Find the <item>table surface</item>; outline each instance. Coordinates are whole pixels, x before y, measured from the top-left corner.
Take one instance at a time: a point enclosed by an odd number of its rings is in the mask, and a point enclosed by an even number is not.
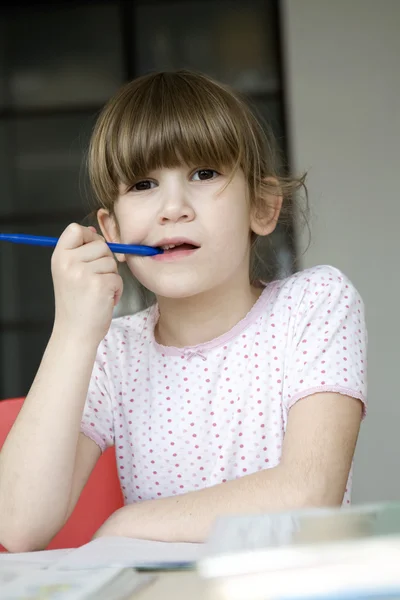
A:
[[[155,573],[156,579],[151,582],[140,591],[133,594],[130,600],[204,600],[212,597],[210,594],[205,582],[201,579],[195,571],[185,571],[181,572],[175,572]]]

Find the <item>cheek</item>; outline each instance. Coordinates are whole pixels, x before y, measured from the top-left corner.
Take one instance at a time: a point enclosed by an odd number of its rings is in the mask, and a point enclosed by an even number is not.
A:
[[[121,243],[128,244],[141,244],[146,237],[148,233],[148,229],[147,229],[141,224],[134,223],[132,226],[125,224],[124,227],[121,227],[121,233],[120,237]]]
[[[150,229],[150,220],[143,215],[143,211],[138,211],[133,210],[121,212],[118,216],[120,231],[120,237],[121,243],[126,243],[130,244],[141,243],[147,236]]]
[[[227,206],[226,206],[216,214],[213,215],[213,219],[210,221],[218,232],[220,236],[233,238],[234,240],[239,241],[238,237],[246,238],[251,229],[250,222],[250,215],[247,207],[238,202],[236,204],[232,202]]]
[[[250,229],[250,209],[246,200],[246,189],[242,186],[238,186],[233,189],[227,188],[225,192],[219,198],[217,197],[214,206],[210,207],[212,214],[209,222],[215,222],[216,225],[223,225],[225,229],[232,230],[239,232],[242,230]]]

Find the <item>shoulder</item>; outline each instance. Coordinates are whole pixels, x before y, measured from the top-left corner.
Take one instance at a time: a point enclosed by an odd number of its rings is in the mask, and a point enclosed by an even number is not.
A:
[[[112,347],[129,344],[129,346],[138,344],[143,342],[143,340],[148,338],[147,333],[149,329],[151,321],[151,307],[132,315],[128,315],[115,318],[112,321],[108,332],[102,342],[104,346]]]
[[[328,265],[318,265],[318,266],[302,270],[282,280],[274,282],[274,287],[273,294],[275,302],[287,304],[290,299],[293,309],[298,309],[302,306],[313,307],[320,304],[343,302],[345,306],[347,300],[351,303],[356,303],[362,306],[362,300],[358,292],[353,284],[345,274],[335,267]]]
[[[335,267],[328,265],[319,265],[314,267],[309,268],[299,271],[288,277],[277,282],[279,290],[286,291],[290,290],[300,294],[312,289],[319,288],[327,288],[331,289],[338,288],[343,288],[353,286],[347,276]]]

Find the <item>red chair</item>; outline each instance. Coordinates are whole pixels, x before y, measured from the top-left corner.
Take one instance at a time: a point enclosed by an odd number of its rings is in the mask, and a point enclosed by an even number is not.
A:
[[[94,534],[109,516],[116,510],[123,506],[123,497],[117,472],[114,448],[108,448],[100,457],[81,495],[73,512],[65,525],[52,540],[47,549],[73,548],[89,542]],[[1,448],[21,408],[25,398],[17,398],[0,401],[0,448]],[[5,550],[0,544],[0,552]]]

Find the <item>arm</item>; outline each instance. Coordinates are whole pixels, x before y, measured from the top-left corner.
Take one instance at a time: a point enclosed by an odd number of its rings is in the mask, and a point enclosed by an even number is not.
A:
[[[104,241],[89,229],[73,225],[64,232],[54,253],[52,265],[56,300],[56,315],[54,328],[34,383],[0,453],[0,542],[11,551],[23,551],[44,548],[63,525],[71,512],[84,485],[101,452],[94,442],[79,434],[82,414],[98,345],[105,328],[109,328],[116,293],[121,291],[120,279],[113,266],[115,262]]]
[[[75,456],[77,448],[80,421],[94,358],[93,350],[84,345],[54,334],[50,340],[33,386],[1,451],[0,458],[0,542],[11,550],[22,551],[46,546],[65,521],[73,481]],[[98,457],[92,451],[90,463],[83,478],[87,479]]]
[[[319,393],[299,401],[290,409],[281,462],[279,466],[198,491],[158,500],[147,501],[120,509],[101,527],[96,536],[117,535],[168,541],[200,542],[206,539],[215,517],[225,514],[265,512],[313,506],[327,506],[340,505],[343,498],[360,426],[362,408],[361,401],[334,393]]]

